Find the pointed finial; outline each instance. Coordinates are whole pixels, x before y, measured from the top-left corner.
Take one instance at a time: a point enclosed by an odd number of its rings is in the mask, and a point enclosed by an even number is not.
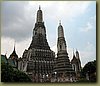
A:
[[[74,52],[74,47],[73,49],[73,54]]]
[[[61,25],[61,20],[59,20],[59,25]]]
[[[39,10],[41,10],[41,6],[39,4]]]
[[[14,39],[14,50],[15,52],[15,47],[16,41]]]
[[[76,50],[77,52],[77,47]]]

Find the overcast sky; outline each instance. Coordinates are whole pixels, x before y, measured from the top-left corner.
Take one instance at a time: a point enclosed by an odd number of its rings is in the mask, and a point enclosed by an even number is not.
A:
[[[14,46],[14,41],[16,41],[15,45],[16,47],[16,51],[19,57],[22,57],[22,55],[25,49],[29,49],[28,48],[32,40],[32,33],[36,19],[36,14],[40,4],[43,14],[43,20],[46,27],[47,40],[49,44],[49,45],[53,51],[57,52],[56,46],[57,42],[57,29],[59,24],[59,20],[61,20],[61,23],[64,29],[64,35],[66,40],[68,55],[69,53],[69,58],[72,59],[73,49],[74,47],[74,51],[78,50],[80,55],[80,58],[82,62],[82,66],[88,62],[88,61],[92,61],[96,59],[96,1],[54,1],[28,1],[5,1],[7,2],[2,2],[2,12],[1,10],[2,16],[2,25],[1,44],[1,54],[3,54],[7,53],[7,58],[12,53]]]

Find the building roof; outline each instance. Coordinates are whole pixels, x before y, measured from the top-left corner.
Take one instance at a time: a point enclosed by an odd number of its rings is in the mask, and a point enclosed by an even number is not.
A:
[[[74,63],[78,62],[78,60],[75,56],[74,54],[72,61],[71,59],[71,63],[76,62]]]
[[[14,59],[18,59],[18,55],[17,55],[15,50],[15,46],[14,45],[14,49],[12,53],[9,58]]]
[[[6,55],[1,55],[1,62],[6,63],[7,63],[7,59]]]

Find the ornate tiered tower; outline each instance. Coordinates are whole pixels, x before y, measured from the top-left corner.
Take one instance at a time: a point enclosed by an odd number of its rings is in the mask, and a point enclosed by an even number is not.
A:
[[[39,10],[37,12],[37,17],[35,25],[33,32],[33,36],[31,44],[29,48],[30,49],[34,48],[39,49],[50,50],[50,48],[47,41],[46,36],[46,30],[43,20],[42,10],[41,9],[39,5]]]
[[[13,66],[17,68],[18,68],[18,55],[16,53],[15,46],[14,44],[14,49],[12,53],[8,59],[8,63]]]
[[[54,70],[56,73],[57,71],[57,77],[62,78],[63,78],[63,82],[65,77],[65,79],[69,79],[65,81],[68,81],[69,80],[71,75],[72,75],[74,71],[72,70],[72,66],[69,59],[66,47],[67,47],[66,44],[66,42],[64,36],[63,25],[62,27],[61,23],[59,23],[58,30],[58,35],[57,48],[57,53],[56,64]]]
[[[32,41],[28,49],[29,50],[25,50],[22,57],[23,66],[21,66],[23,71],[27,73],[31,78],[33,81],[34,82],[42,82],[44,81],[40,81],[46,78],[51,74],[52,74],[53,70],[54,62],[55,54],[50,48],[47,41],[46,36],[46,30],[43,20],[43,16],[42,11],[39,5],[39,10],[37,12],[37,16],[35,26],[33,30],[33,34]]]
[[[73,57],[71,61],[72,67],[75,72],[77,80],[78,79],[80,78],[81,67],[81,63],[79,55],[79,53],[76,49],[76,57],[73,50]]]

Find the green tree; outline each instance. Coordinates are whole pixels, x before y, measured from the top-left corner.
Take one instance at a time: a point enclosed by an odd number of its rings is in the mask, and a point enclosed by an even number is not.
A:
[[[86,64],[83,68],[81,72],[82,77],[85,78],[87,73],[89,77],[90,82],[91,81],[96,81],[96,60],[92,61],[91,61]]]
[[[2,63],[1,64],[1,81],[4,82],[32,82],[30,78],[28,77],[29,76],[24,73],[20,71],[15,68],[14,68],[8,64]]]

